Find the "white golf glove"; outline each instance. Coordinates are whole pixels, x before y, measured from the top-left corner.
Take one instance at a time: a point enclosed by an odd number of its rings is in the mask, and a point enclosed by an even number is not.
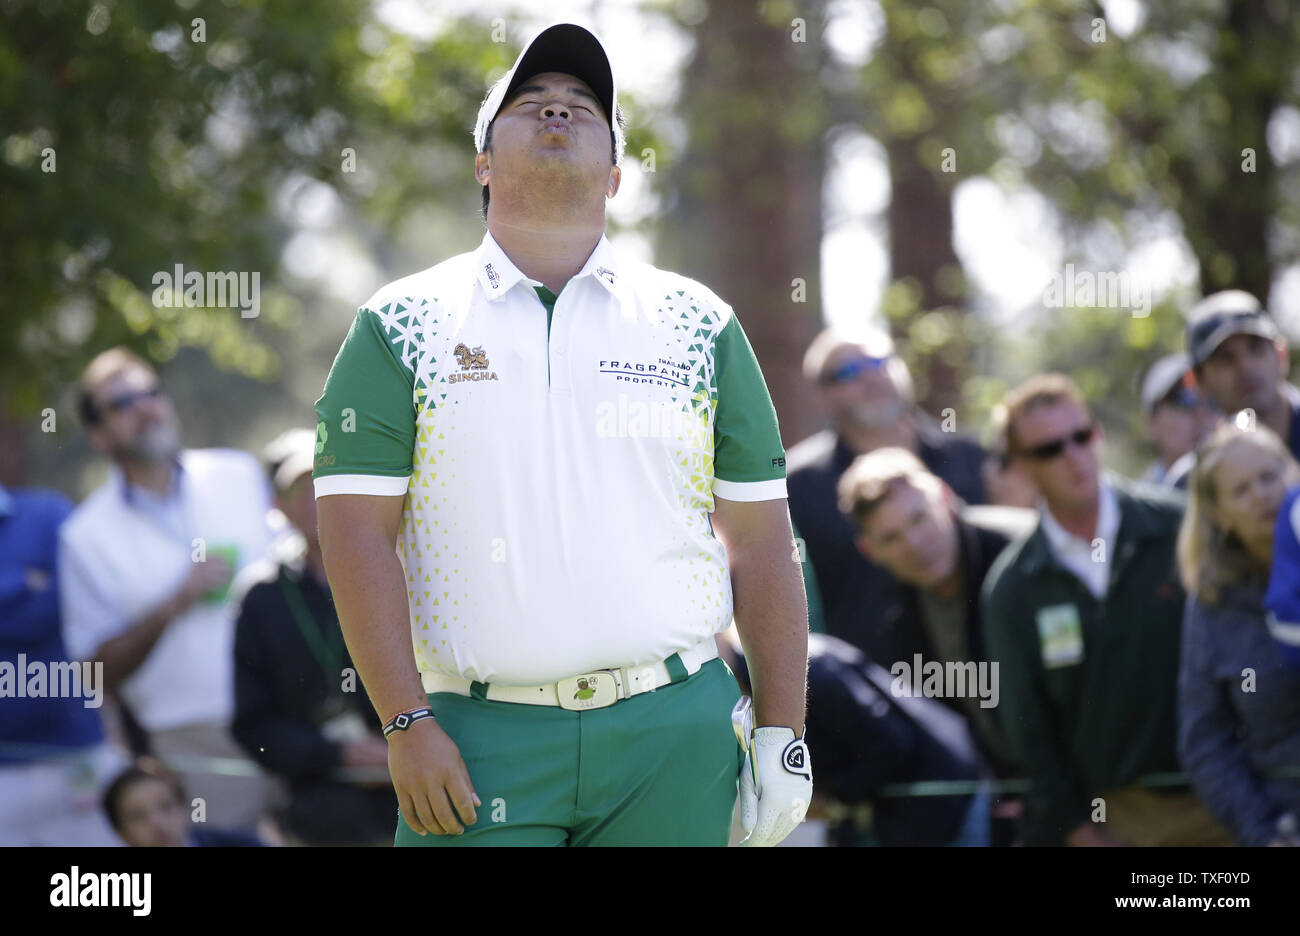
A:
[[[744,846],[775,846],[785,839],[804,818],[811,800],[813,786],[809,752],[806,743],[787,727],[762,727],[754,729],[740,780],[741,825],[747,836],[740,844]]]

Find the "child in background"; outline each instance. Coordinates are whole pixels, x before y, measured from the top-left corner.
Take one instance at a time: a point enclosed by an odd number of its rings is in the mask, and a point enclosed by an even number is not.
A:
[[[187,814],[185,797],[179,779],[151,758],[141,758],[117,777],[104,794],[104,808],[109,820],[126,845],[138,847],[218,846],[261,846],[262,842],[244,832],[196,828]]]

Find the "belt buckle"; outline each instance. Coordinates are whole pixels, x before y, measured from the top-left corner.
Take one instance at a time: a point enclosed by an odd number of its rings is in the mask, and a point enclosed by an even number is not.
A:
[[[560,681],[556,684],[558,702],[561,707],[567,710],[580,711],[607,707],[619,701],[618,681],[612,671],[602,670],[583,674]]]

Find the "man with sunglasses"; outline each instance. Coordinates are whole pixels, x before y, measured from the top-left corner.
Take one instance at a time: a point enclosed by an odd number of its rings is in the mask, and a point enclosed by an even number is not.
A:
[[[1026,841],[1033,844],[1226,844],[1228,840],[1188,789],[1145,787],[1138,782],[1144,775],[1177,771],[1175,705],[1184,594],[1176,577],[1174,555],[1183,506],[1174,494],[1102,473],[1103,436],[1078,388],[1066,376],[1053,374],[1036,376],[1012,391],[1004,401],[1008,450],[1033,479],[1041,495],[1038,526],[1028,538],[1008,546],[990,571],[982,593],[985,645],[990,659],[999,661],[1001,680],[999,718],[1012,750],[1032,780],[1027,802]]]
[[[814,384],[832,426],[791,447],[788,458],[790,509],[795,528],[804,541],[821,595],[826,632],[852,643],[875,660],[909,659],[922,648],[913,643],[902,590],[885,569],[866,560],[856,547],[854,525],[839,511],[837,484],[856,457],[886,447],[900,447],[914,454],[966,504],[984,504],[983,451],[976,441],[960,433],[945,432],[913,404],[911,376],[886,333],[872,330],[854,341],[829,328],[816,337],[804,355],[804,378]]]
[[[233,574],[265,553],[271,542],[269,486],[255,458],[243,452],[222,449],[182,450],[178,414],[150,364],[121,346],[101,353],[88,364],[78,385],[78,409],[92,447],[112,461],[109,480],[76,508],[59,533],[60,597],[69,657],[102,662],[105,683],[144,733],[143,743],[158,758],[243,757],[228,731],[232,715],[234,609],[226,594]],[[207,819],[218,824],[252,829],[272,788],[263,775],[241,777],[185,771],[186,788],[203,801]]]

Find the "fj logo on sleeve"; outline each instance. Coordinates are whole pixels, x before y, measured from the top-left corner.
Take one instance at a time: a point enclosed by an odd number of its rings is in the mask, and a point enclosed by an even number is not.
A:
[[[335,465],[336,454],[325,454],[325,447],[329,437],[325,422],[318,422],[315,449],[316,454],[315,467],[325,467]]]

